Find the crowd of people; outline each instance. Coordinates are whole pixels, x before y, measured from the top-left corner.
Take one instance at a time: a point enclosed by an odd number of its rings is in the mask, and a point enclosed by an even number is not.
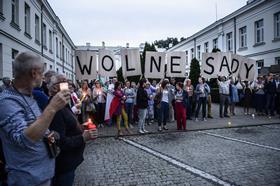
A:
[[[107,126],[117,126],[117,136],[131,133],[131,128],[138,127],[139,134],[148,133],[146,126],[157,123],[158,131],[168,130],[168,123],[176,120],[177,130],[187,130],[187,120],[192,120],[204,122],[212,118],[212,97],[214,89],[203,77],[199,77],[197,85],[193,85],[190,79],[186,79],[184,82],[176,81],[175,78],[165,79],[159,81],[153,80],[151,82],[144,78],[140,79],[138,83],[127,80],[122,83],[115,78],[104,82],[98,79],[90,81],[74,82],[64,76],[53,71],[49,71],[43,74],[44,70],[40,57],[28,52],[23,52],[16,57],[14,64],[14,80],[12,81],[8,78],[3,78],[3,84],[0,88],[0,135],[2,147],[1,162],[5,164],[8,175],[8,185],[73,185],[76,169],[83,160],[83,152],[87,141],[97,139],[97,130],[88,130],[89,123],[95,123],[98,129]],[[235,105],[241,102],[244,108],[244,115],[254,113],[258,116],[266,115],[270,117],[280,113],[280,77],[270,73],[266,76],[258,77],[256,81],[249,82],[230,77],[217,77],[219,99],[219,118],[235,116]],[[255,107],[255,112],[251,110],[252,106]],[[65,82],[67,87],[63,89]]]

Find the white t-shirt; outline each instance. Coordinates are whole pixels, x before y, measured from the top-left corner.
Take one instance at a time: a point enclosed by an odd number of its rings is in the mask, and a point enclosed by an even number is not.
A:
[[[169,91],[164,89],[162,93],[162,101],[168,103],[169,103]]]

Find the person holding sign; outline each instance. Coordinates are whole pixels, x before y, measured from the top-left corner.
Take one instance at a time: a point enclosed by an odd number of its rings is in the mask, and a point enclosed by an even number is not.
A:
[[[126,131],[130,134],[131,133],[128,126],[128,119],[127,115],[125,111],[125,103],[126,97],[121,88],[122,87],[121,83],[117,81],[114,86],[114,97],[110,105],[110,109],[109,111],[111,119],[113,115],[115,115],[117,119],[117,128],[118,132],[117,135],[119,136],[123,135],[122,131],[121,130],[121,118],[123,118]]]
[[[167,86],[169,82],[168,79],[165,79],[161,84],[160,88],[159,88],[156,97],[155,95],[155,99],[159,106],[158,113],[158,130],[162,132],[162,127],[165,131],[169,129],[166,127],[166,123],[168,119],[169,115],[169,100],[171,96],[171,91]],[[162,122],[163,123],[163,127],[162,126]]]
[[[210,91],[210,87],[205,83],[205,79],[201,77],[200,76],[198,80],[199,84],[196,86],[195,93],[196,93],[197,107],[195,115],[195,120],[197,123],[198,119],[198,115],[200,110],[201,104],[202,106],[202,119],[203,121],[207,121],[206,118],[206,103],[208,95],[208,94]]]
[[[220,105],[219,110],[220,118],[227,117],[229,117],[228,112],[228,108],[230,101],[230,80],[227,80],[226,82],[226,77],[224,76],[220,77],[218,77],[217,81],[219,86],[220,101]],[[223,111],[223,107],[224,109],[224,114]],[[219,79],[220,78],[220,81]]]
[[[177,126],[177,130],[186,130],[186,121],[187,115],[188,97],[187,93],[184,89],[183,91],[183,84],[182,82],[178,82],[176,85],[175,98],[175,104],[176,116]]]

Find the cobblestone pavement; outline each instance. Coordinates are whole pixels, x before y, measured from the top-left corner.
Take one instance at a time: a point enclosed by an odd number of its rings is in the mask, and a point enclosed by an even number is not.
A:
[[[236,107],[236,116],[232,116],[231,118],[219,118],[219,106],[216,104],[212,104],[212,113],[213,119],[207,119],[207,121],[206,122],[202,121],[196,122],[193,120],[187,120],[187,129],[190,130],[200,130],[204,129],[221,128],[227,128],[230,121],[231,127],[248,126],[250,126],[264,124],[271,124],[280,123],[280,119],[279,116],[276,116],[269,118],[265,116],[258,116],[252,117],[252,114],[248,115],[244,115],[243,108],[239,107]],[[117,131],[115,126],[108,127],[106,124],[104,128],[99,128],[99,135],[102,136],[113,136],[117,134]],[[157,123],[152,123],[154,124],[147,126],[146,124],[146,130],[147,130],[151,133],[157,133],[158,126]],[[175,131],[177,126],[175,122],[169,122],[167,125],[169,129],[170,130],[166,132],[172,131]],[[130,130],[134,133],[132,134],[137,134],[138,132],[138,126],[134,124],[134,128]],[[253,109],[251,109],[251,114],[253,111]]]
[[[104,138],[88,144],[85,153],[85,160],[76,173],[75,185],[219,185],[217,179],[224,181],[224,185],[228,184],[235,185],[280,185],[280,125],[266,125],[262,126],[222,129],[217,129],[201,131],[195,131],[145,135],[124,137],[124,140],[111,138]],[[185,169],[184,165],[190,167]]]

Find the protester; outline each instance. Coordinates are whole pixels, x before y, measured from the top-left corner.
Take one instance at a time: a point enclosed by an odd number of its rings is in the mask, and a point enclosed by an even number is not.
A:
[[[0,86],[0,93],[4,91],[5,89],[10,87],[11,85],[11,81],[9,77],[3,77],[2,81],[3,83],[4,84]]]
[[[148,106],[148,102],[149,98],[147,92],[145,91],[146,83],[146,79],[141,79],[139,83],[139,87],[137,93],[136,99],[137,99],[136,103],[137,105],[139,117],[139,120],[138,124],[139,128],[138,132],[140,133],[144,133],[149,132],[145,130],[145,122],[147,111]]]
[[[45,109],[48,104],[48,99],[49,99],[47,95],[46,95],[41,87],[35,87],[32,91],[33,98],[36,100],[38,105],[42,112]]]
[[[135,92],[133,88],[131,86],[130,81],[127,80],[126,82],[126,86],[124,90],[124,91],[126,98],[125,104],[126,108],[126,112],[128,116],[128,121],[130,128],[133,128],[132,122],[133,123],[132,119],[133,109],[135,97]]]
[[[207,121],[206,118],[206,103],[208,95],[208,94],[210,91],[210,87],[205,83],[205,79],[201,77],[200,76],[198,80],[199,84],[196,87],[195,91],[196,95],[197,105],[195,116],[195,120],[196,122],[198,121],[198,117],[201,105],[202,105],[202,119],[203,121]]]
[[[228,112],[228,108],[230,100],[230,89],[229,91],[230,80],[226,80],[226,78],[224,75],[223,77],[219,77],[218,77],[217,81],[219,86],[220,104],[219,109],[220,118],[227,117],[229,117]],[[222,80],[220,82],[219,78]]]
[[[52,70],[48,70],[50,71],[45,72],[44,77],[42,84],[42,85],[41,87],[45,94],[46,95],[49,97],[49,88],[50,78],[55,75],[56,75],[56,72]]]
[[[230,114],[234,116],[236,115],[235,111],[235,107],[236,103],[240,102],[239,101],[239,98],[237,86],[236,86],[238,82],[238,81],[236,82],[235,83],[233,78],[231,78],[229,87],[230,97]]]
[[[161,131],[162,131],[162,128],[165,129],[163,130],[168,130],[167,125],[166,127],[167,120],[169,116],[169,107],[171,91],[167,86],[169,82],[166,78],[161,84],[160,88],[158,89],[157,94],[155,99],[160,101],[157,101],[159,106],[158,113],[158,130]],[[162,126],[162,122],[163,123],[163,127]]]
[[[132,116],[133,114],[133,123],[138,123],[139,120],[138,115],[138,110],[136,102],[136,95],[134,98],[133,112]],[[131,82],[131,87],[133,88],[135,96],[137,93],[137,86],[135,82]]]
[[[186,119],[187,115],[188,97],[187,93],[184,89],[183,91],[183,84],[182,82],[178,82],[176,85],[175,98],[175,104],[176,116],[177,126],[177,130],[186,130]]]
[[[116,116],[117,124],[117,128],[118,132],[117,135],[119,136],[123,135],[123,133],[121,129],[121,119],[122,117],[124,121],[124,125],[127,132],[129,134],[131,133],[129,129],[128,123],[128,119],[127,115],[125,111],[125,103],[126,97],[121,89],[122,84],[121,83],[117,81],[114,86],[114,97],[111,103],[110,108],[110,116],[111,118],[114,114]]]
[[[82,83],[82,85],[78,92],[79,97],[82,103],[81,110],[81,122],[83,123],[87,121],[93,113],[95,110],[95,108],[92,99],[92,94],[91,90],[88,85],[88,83],[85,79]]]
[[[98,125],[98,127],[104,127],[104,116],[105,112],[106,98],[106,93],[103,89],[99,80],[96,80],[94,84],[95,84],[95,88],[93,90],[93,100],[95,105],[96,111],[95,115],[96,121]]]
[[[156,89],[152,86],[151,87],[150,82],[146,82],[146,85],[145,90],[147,93],[149,98],[148,103],[147,113],[146,122],[148,125],[152,124],[154,119],[154,97]]]
[[[276,88],[276,99],[275,103],[276,101],[275,108],[276,110],[279,115],[280,115],[280,77],[278,74],[275,78]]]
[[[188,95],[188,99],[187,114],[187,118],[188,120],[192,120],[193,108],[192,110],[193,106],[193,102],[194,88],[192,84],[190,79],[187,79],[186,82],[185,90]]]
[[[207,97],[207,117],[211,119],[213,119],[212,112],[212,103],[211,90],[210,86],[206,83],[205,83],[209,89],[209,91]]]
[[[175,78],[171,78],[170,82],[167,87],[168,87],[168,90],[169,88],[171,94],[169,96],[169,122],[174,122],[175,118],[176,118],[175,103],[175,94],[176,82]]]
[[[264,88],[266,95],[266,105],[265,109],[266,113],[269,117],[272,116],[274,116],[275,99],[276,91],[276,83],[273,78],[273,74],[271,73],[269,73],[267,79],[266,84],[265,82]]]
[[[76,87],[74,83],[70,80],[68,80],[69,85],[69,89],[71,93],[70,106],[71,109],[74,114],[76,114],[76,116],[80,114],[81,114],[81,102],[79,98],[78,97],[78,96],[75,91],[76,89]]]
[[[262,77],[258,77],[257,79],[258,80],[254,82],[253,87],[255,93],[254,100],[256,113],[259,117],[260,116],[264,114],[265,101],[264,103],[265,99],[264,84],[263,78],[262,80]]]
[[[52,121],[49,129],[58,132],[60,136],[59,143],[58,143],[61,150],[59,154],[56,159],[55,170],[55,175],[53,179],[53,185],[58,186],[72,186],[74,181],[75,173],[76,168],[82,163],[83,159],[83,154],[85,146],[85,142],[91,139],[96,139],[97,135],[97,130],[84,130],[83,132],[80,126],[75,115],[71,110],[70,106],[66,105],[65,107],[56,113]],[[60,83],[64,83],[68,81],[64,75],[56,75],[51,77],[50,88],[49,92],[51,97],[50,96],[50,101],[60,90]]]
[[[6,166],[8,174],[8,185],[50,185],[51,180],[54,175],[54,169],[55,163],[54,159],[50,157],[43,138],[53,140],[53,136],[45,137],[49,135],[49,131],[48,128],[56,113],[63,108],[70,100],[70,94],[69,90],[60,91],[55,95],[42,113],[41,112],[36,101],[32,97],[32,89],[40,86],[43,78],[43,60],[38,56],[29,52],[24,52],[17,55],[13,64],[14,79],[13,86],[3,91],[0,96],[0,119],[1,123],[0,132],[0,137],[3,144],[3,150],[6,161]]]
[[[244,114],[246,115],[250,115],[250,112],[249,112],[251,104],[252,96],[252,92],[253,94],[251,87],[250,88],[250,83],[247,81],[245,81],[242,83],[241,84],[243,88],[243,93],[244,97],[243,100]]]

